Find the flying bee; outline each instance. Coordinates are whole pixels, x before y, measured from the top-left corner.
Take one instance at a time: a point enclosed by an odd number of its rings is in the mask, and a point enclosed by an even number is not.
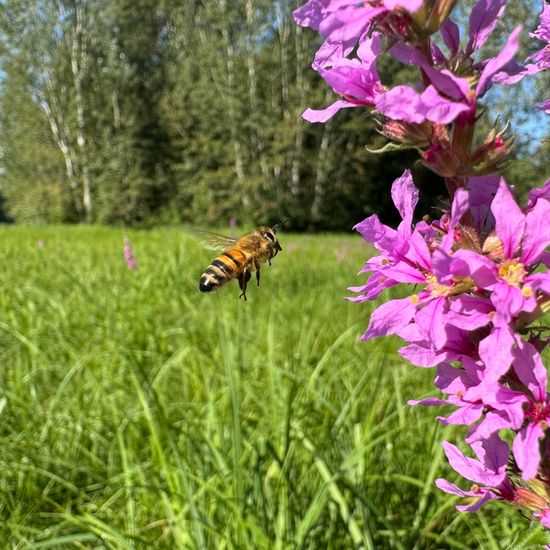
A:
[[[246,291],[247,285],[251,278],[251,272],[256,271],[257,286],[259,286],[261,264],[266,262],[270,265],[272,260],[282,248],[276,236],[276,232],[288,219],[272,227],[261,226],[256,230],[237,239],[204,231],[198,231],[204,245],[210,248],[223,251],[220,255],[211,262],[202,275],[199,282],[199,291],[204,292],[212,292],[234,278],[238,279],[241,292],[240,296],[246,300]]]

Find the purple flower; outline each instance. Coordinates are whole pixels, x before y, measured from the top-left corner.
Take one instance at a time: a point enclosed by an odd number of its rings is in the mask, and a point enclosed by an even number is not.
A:
[[[541,199],[525,214],[520,209],[505,181],[501,180],[497,192],[491,205],[491,211],[495,219],[495,234],[483,244],[486,255],[470,250],[459,250],[454,254],[455,266],[461,266],[462,272],[456,267],[456,273],[470,276],[478,286],[491,292],[491,300],[502,319],[506,323],[521,312],[532,312],[537,306],[536,294],[539,289],[543,292],[550,293],[550,276],[546,273],[533,273],[534,268],[542,261],[545,248],[550,244],[550,226],[547,222],[550,215],[550,201]],[[502,255],[500,262],[496,263],[487,256],[497,253]]]
[[[376,58],[381,51],[380,36],[375,32],[372,37],[365,39],[357,49],[357,58],[352,59],[340,58],[335,60],[327,56],[321,59],[317,55],[314,67],[335,92],[346,99],[339,100],[322,110],[307,109],[303,114],[304,119],[310,122],[325,122],[335,114],[339,109],[360,106],[373,106],[376,98],[384,89],[381,83],[376,67]]]
[[[437,375],[435,379],[436,386],[444,393],[448,395],[446,399],[432,398],[408,401],[409,405],[437,406],[450,405],[457,407],[449,417],[437,417],[444,425],[453,424],[469,425],[480,419],[484,411],[484,404],[478,395],[471,399],[467,395],[471,387],[477,387],[480,381],[481,370],[472,358],[464,357],[462,361],[463,368],[456,368],[446,362],[440,363],[437,368]]]
[[[135,270],[137,267],[137,262],[134,256],[134,254],[128,237],[124,237],[124,244],[123,253],[125,261],[129,270]]]
[[[516,397],[516,403],[519,399],[522,405],[520,418],[514,418],[514,415],[509,414],[510,423],[500,422],[492,426],[493,431],[504,428],[519,430],[515,438],[512,446],[514,457],[524,479],[530,479],[535,477],[541,459],[539,441],[544,435],[550,416],[550,403],[547,392],[547,373],[539,354],[533,345],[518,338],[513,351],[514,360],[513,367],[515,374],[525,389],[524,392],[509,390],[509,394]],[[502,407],[498,395],[487,395],[485,401],[488,406],[499,407],[505,412],[509,412],[509,407]]]
[[[397,350],[401,356],[416,366],[423,367],[433,367],[438,365],[444,361],[462,361],[466,358],[476,355],[476,350],[470,338],[470,331],[463,330],[450,324],[446,317],[447,324],[444,329],[444,335],[445,341],[436,349],[434,343],[426,337],[417,324],[411,323],[396,331],[397,335],[410,344]]]
[[[543,1],[543,9],[541,13],[539,27],[529,35],[547,43],[544,47],[528,57],[525,65],[514,62],[508,63],[499,74],[495,75],[495,81],[500,83],[509,84],[513,84],[519,81],[526,76],[532,75],[550,68],[550,5]]]
[[[353,0],[309,0],[308,2],[293,12],[294,19],[299,25],[315,29],[326,39],[333,43],[339,42],[346,48],[350,48],[364,36],[372,27],[374,20],[386,16],[395,10],[401,21],[406,22],[406,17],[401,16],[405,12],[414,13],[422,7],[424,0],[369,0],[359,3]]]
[[[521,28],[515,27],[498,53],[487,60],[479,56],[505,10],[506,0],[477,0],[470,14],[468,32],[461,40],[459,27],[447,17],[456,0],[311,0],[293,13],[298,24],[316,29],[324,39],[311,65],[339,97],[322,110],[307,109],[302,116],[310,122],[325,122],[343,108],[365,107],[382,115],[380,133],[394,142],[384,148],[416,148],[423,162],[446,179],[451,204],[438,220],[413,221],[419,193],[408,170],[392,183],[391,196],[402,220],[396,229],[383,224],[375,213],[354,227],[377,251],[360,272],[369,274],[366,283],[349,289],[358,294],[351,301],[377,300],[384,290],[403,284],[414,286],[411,295],[385,301],[372,312],[363,340],[394,333],[407,343],[398,352],[416,366],[436,368],[435,385],[443,395],[408,402],[412,405],[452,406],[451,412],[437,418],[442,424],[467,426],[465,442],[475,454],[472,458],[447,441],[442,445],[454,470],[474,483],[468,491],[440,478],[435,484],[448,493],[470,498],[469,504],[458,506],[459,510],[476,511],[488,500],[503,500],[526,507],[543,526],[550,528],[550,499],[543,491],[548,491],[550,395],[547,391],[547,373],[539,353],[550,343],[544,327],[536,328],[531,324],[550,308],[550,222],[550,179],[542,188],[530,191],[526,207],[519,207],[508,184],[497,175],[507,164],[512,140],[497,124],[481,139],[475,125],[482,112],[477,102],[496,84],[511,84],[550,66],[550,4],[543,7],[540,24],[532,35],[546,44],[522,64],[516,60]],[[419,68],[420,82],[388,88],[382,84],[377,68],[378,57],[387,52],[400,62]],[[539,106],[550,114],[550,100]],[[441,39],[429,38],[439,30]]]
[[[540,490],[517,484],[505,473],[510,449],[495,433],[489,439],[471,444],[471,447],[477,457],[477,460],[466,456],[455,446],[448,442],[442,443],[446,455],[452,468],[465,478],[475,482],[469,490],[463,490],[447,480],[439,478],[435,482],[436,486],[447,493],[463,497],[478,499],[471,504],[455,506],[459,511],[474,512],[478,510],[490,500],[503,500],[523,507],[530,511],[535,519],[539,520],[544,527],[550,528],[550,506],[546,498],[540,495]]]
[[[397,230],[381,224],[376,215],[371,216],[355,226],[367,241],[373,244],[382,254],[369,260],[361,272],[372,272],[371,276],[364,286],[352,287],[352,291],[360,293],[353,301],[373,300],[385,289],[402,283],[421,284],[425,287],[418,293],[403,299],[391,300],[381,305],[372,313],[367,331],[363,336],[364,340],[383,335],[399,333],[414,320],[417,332],[403,336],[413,347],[402,351],[425,354],[424,343],[428,343],[430,352],[440,352],[448,344],[452,330],[450,326],[478,328],[489,323],[493,307],[487,298],[472,296],[465,294],[474,289],[474,282],[461,259],[456,263],[451,252],[461,237],[457,229],[460,220],[469,207],[468,192],[460,188],[455,194],[450,214],[429,226],[423,222],[414,227],[412,223],[413,212],[418,200],[418,193],[408,170],[392,185],[392,198],[403,219]],[[432,363],[425,355],[421,361]]]
[[[461,357],[462,367],[456,368],[446,362],[439,364],[435,384],[448,397],[444,398],[430,398],[417,401],[410,401],[409,404],[429,406],[452,405],[457,408],[447,417],[437,417],[443,424],[460,424],[471,426],[466,442],[472,445],[477,442],[487,440],[503,429],[511,429],[517,433],[512,448],[516,463],[524,479],[531,479],[535,477],[541,459],[539,441],[544,435],[550,416],[550,401],[546,390],[547,384],[547,373],[539,354],[533,345],[516,337],[514,345],[510,350],[513,360],[512,366],[514,373],[510,379],[515,381],[513,390],[498,382],[508,369],[494,377],[494,367],[492,358],[481,361],[465,357]]]

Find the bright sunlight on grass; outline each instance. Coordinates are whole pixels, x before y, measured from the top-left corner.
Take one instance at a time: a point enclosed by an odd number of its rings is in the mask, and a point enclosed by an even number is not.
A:
[[[122,254],[123,232],[115,229],[86,227],[2,227],[0,343],[1,356],[0,539],[2,548],[22,549],[55,548],[345,549],[508,548],[527,522],[497,503],[472,516],[454,511],[453,501],[434,487],[434,478],[451,475],[440,446],[446,431],[433,420],[438,410],[410,408],[406,400],[430,395],[434,371],[407,366],[396,353],[397,339],[360,343],[373,304],[359,306],[343,300],[347,287],[364,281],[356,275],[370,251],[359,237],[280,235],[283,251],[263,273],[259,290],[251,280],[247,303],[240,299],[235,280],[213,295],[200,295],[197,280],[214,255],[177,228],[129,233],[139,268],[129,272]]]

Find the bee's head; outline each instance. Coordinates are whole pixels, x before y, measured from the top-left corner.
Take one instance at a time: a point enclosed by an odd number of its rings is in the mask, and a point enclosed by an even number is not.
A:
[[[276,231],[275,227],[271,228],[266,226],[262,226],[258,228],[259,234],[268,241],[270,247],[273,251],[273,256],[275,256],[278,252],[282,250],[282,248],[276,236]]]

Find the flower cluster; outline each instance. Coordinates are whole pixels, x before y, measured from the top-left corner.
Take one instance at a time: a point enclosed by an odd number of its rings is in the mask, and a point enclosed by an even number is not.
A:
[[[439,219],[414,222],[419,193],[408,170],[392,184],[391,196],[402,220],[396,229],[383,225],[375,213],[354,227],[379,253],[368,260],[362,272],[371,274],[364,285],[350,288],[357,296],[348,299],[357,302],[378,299],[384,290],[403,284],[411,284],[412,294],[384,302],[372,313],[364,340],[396,333],[406,344],[398,352],[415,366],[436,368],[435,386],[444,395],[410,402],[411,405],[452,406],[451,414],[437,418],[443,424],[466,425],[465,443],[477,458],[469,457],[450,442],[442,442],[451,467],[474,484],[466,491],[441,478],[435,483],[442,490],[474,501],[456,508],[473,512],[490,500],[501,499],[527,509],[544,526],[550,529],[550,396],[547,392],[547,372],[540,355],[550,341],[538,320],[550,309],[550,254],[544,251],[550,244],[550,179],[540,188],[533,188],[524,207],[518,204],[512,187],[498,174],[509,162],[513,140],[508,127],[495,125],[483,136],[476,135],[476,123],[484,113],[480,101],[493,85],[512,85],[527,76],[550,68],[550,4],[543,6],[539,26],[530,36],[545,43],[543,48],[521,62],[517,57],[521,27],[514,28],[498,54],[484,59],[480,53],[504,11],[506,0],[478,0],[470,14],[467,37],[461,38],[458,25],[450,17],[457,0],[311,0],[293,13],[298,24],[316,29],[325,40],[316,54],[312,66],[340,98],[321,110],[307,109],[302,116],[310,122],[325,122],[343,108],[368,109],[379,118],[380,130],[392,148],[416,148],[421,161],[445,179],[450,204]],[[376,62],[383,54],[418,68],[418,82],[390,87],[381,81]],[[550,99],[538,107],[550,112]]]

